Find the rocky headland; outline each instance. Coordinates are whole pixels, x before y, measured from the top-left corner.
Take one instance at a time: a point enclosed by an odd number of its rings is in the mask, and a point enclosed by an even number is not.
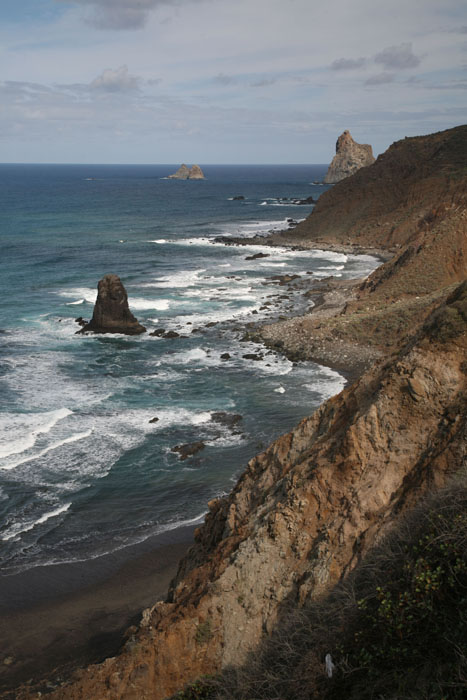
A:
[[[365,144],[360,144],[356,143],[347,129],[339,137],[336,143],[336,154],[333,159],[324,178],[324,184],[334,184],[353,174],[363,167],[370,165],[375,162],[371,145]]]
[[[198,678],[250,665],[260,646],[291,617],[290,611],[303,609],[321,599],[366,561],[373,549],[426,494],[436,491],[465,470],[467,435],[467,225],[466,198],[467,126],[395,143],[373,165],[340,182],[319,199],[312,214],[294,229],[270,237],[269,244],[379,251],[388,259],[368,279],[348,284],[331,279],[306,292],[315,305],[312,313],[255,330],[256,337],[293,356],[314,359],[337,366],[351,365],[355,353],[370,353],[354,371],[355,381],[249,462],[231,494],[207,504],[209,511],[171,585],[167,599],[144,611],[139,627],[130,630],[126,644],[117,656],[76,672],[72,679],[51,680],[50,700],[87,700],[92,697],[113,700],[162,700]],[[321,686],[315,691],[283,685],[274,698],[328,698]],[[201,696],[187,691],[180,698],[210,697],[251,698],[253,693],[232,688],[223,694],[221,683]],[[312,687],[315,676],[327,680],[324,653],[300,670]],[[272,698],[265,689],[268,679],[257,677],[257,698]],[[17,700],[38,696],[25,686],[14,693]],[[443,637],[452,657],[467,651]],[[444,605],[443,595],[430,597],[431,609]],[[351,675],[343,697],[354,698]],[[418,686],[417,671],[409,668],[414,688]],[[467,679],[458,676],[456,689]],[[395,693],[378,697],[401,697]]]
[[[168,176],[168,179],[176,179],[183,180],[194,179],[196,180],[205,179],[204,174],[200,166],[195,164],[190,169],[183,163],[175,173]]]
[[[98,282],[98,293],[91,321],[83,325],[80,319],[78,321],[82,327],[77,333],[121,333],[131,335],[137,335],[147,331],[137,320],[131,312],[129,308],[127,293],[119,277],[114,274],[107,274]]]

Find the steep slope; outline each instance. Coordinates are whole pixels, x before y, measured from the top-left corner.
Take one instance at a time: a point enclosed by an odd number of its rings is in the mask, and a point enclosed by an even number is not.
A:
[[[314,415],[301,421],[295,429],[275,441],[265,452],[252,459],[231,495],[210,503],[205,524],[197,531],[195,544],[181,564],[168,601],[145,612],[141,626],[120,656],[83,671],[72,684],[55,690],[49,698],[73,700],[95,698],[136,700],[164,698],[196,676],[244,661],[247,654],[273,626],[284,602],[299,604],[318,595],[349,572],[392,523],[398,514],[414,504],[422,493],[441,485],[465,463],[467,419],[466,380],[467,318],[467,283],[462,283],[432,315],[415,337],[393,357],[374,366],[353,385],[324,404]],[[27,691],[18,691],[17,699],[30,697]]]
[[[418,234],[420,226],[430,223],[431,217],[439,218],[465,201],[467,169],[467,124],[431,135],[404,139],[395,143],[370,166],[359,171],[339,183],[320,197],[311,215],[290,233],[283,234],[289,240],[322,243],[358,244],[380,248],[397,247],[408,243]]]

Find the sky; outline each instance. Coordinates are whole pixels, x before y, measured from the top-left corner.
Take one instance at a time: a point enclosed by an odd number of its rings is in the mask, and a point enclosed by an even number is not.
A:
[[[0,162],[85,163],[304,163],[328,163],[333,158],[337,136],[347,128],[358,143],[371,143],[376,156],[400,138],[434,132],[467,122],[467,2],[461,0],[230,0],[0,0]]]

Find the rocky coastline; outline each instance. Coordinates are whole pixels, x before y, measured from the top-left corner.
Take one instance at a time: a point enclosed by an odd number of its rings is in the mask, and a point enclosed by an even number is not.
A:
[[[93,696],[112,700],[163,699],[205,674],[216,674],[229,667],[241,667],[265,637],[280,626],[282,612],[318,599],[351,573],[406,511],[412,509],[422,496],[443,486],[466,465],[467,231],[465,171],[461,167],[467,148],[467,126],[394,144],[375,164],[342,181],[320,198],[312,215],[292,230],[257,239],[230,239],[221,241],[233,245],[288,246],[377,255],[383,262],[366,280],[310,279],[270,279],[291,293],[298,290],[312,308],[274,323],[247,326],[246,339],[265,344],[295,360],[314,360],[344,372],[353,383],[251,460],[230,495],[209,502],[205,523],[195,531],[194,543],[180,564],[166,601],[149,606],[118,655],[77,672],[71,680],[51,680],[50,700],[85,700]],[[14,692],[16,700],[37,697],[36,689],[24,687]],[[316,673],[320,684],[325,674],[324,663]],[[405,190],[398,183],[405,177]]]

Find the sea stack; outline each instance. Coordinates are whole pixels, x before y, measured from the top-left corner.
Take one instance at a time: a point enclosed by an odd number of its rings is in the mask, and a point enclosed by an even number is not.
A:
[[[178,170],[173,174],[168,176],[168,179],[178,179],[182,180],[193,179],[205,179],[204,174],[200,166],[195,164],[189,169],[186,164],[182,164]]]
[[[354,141],[349,131],[345,130],[338,138],[336,144],[336,153],[329,167],[323,182],[329,184],[334,184],[353,174],[361,168],[370,165],[375,162],[371,145],[367,144],[359,144]]]
[[[98,282],[98,294],[91,321],[78,331],[78,333],[85,333],[89,331],[96,333],[119,333],[131,335],[137,335],[145,332],[146,330],[137,320],[130,311],[128,303],[128,295],[119,277],[114,274],[107,274]]]

